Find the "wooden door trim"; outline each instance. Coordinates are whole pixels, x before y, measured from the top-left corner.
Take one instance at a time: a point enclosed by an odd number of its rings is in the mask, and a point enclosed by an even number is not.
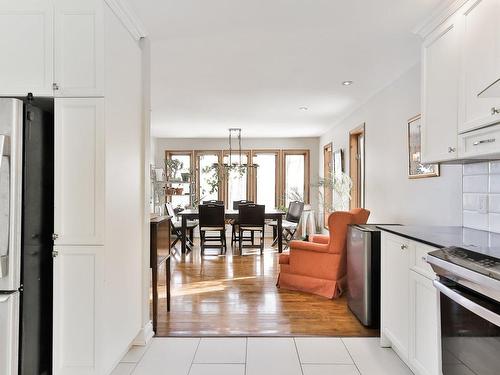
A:
[[[358,170],[357,155],[359,154],[358,145],[358,139],[360,135],[363,135],[366,143],[366,138],[365,123],[362,124],[353,129],[349,133],[349,175],[352,180],[353,184],[351,193],[350,208],[355,208],[360,207],[363,200],[361,196],[359,179],[363,180],[361,176],[358,174]],[[364,164],[365,160],[362,160],[363,164]],[[364,158],[364,152],[363,155]]]

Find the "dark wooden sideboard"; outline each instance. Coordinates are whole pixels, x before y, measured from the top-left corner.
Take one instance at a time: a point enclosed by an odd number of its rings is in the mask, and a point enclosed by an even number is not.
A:
[[[152,270],[152,300],[153,310],[152,312],[153,328],[156,333],[158,318],[158,270],[163,264],[165,265],[166,283],[166,299],[167,311],[170,311],[170,280],[171,276],[170,269],[171,266],[170,261],[170,231],[170,216],[159,216],[150,219],[150,266]]]

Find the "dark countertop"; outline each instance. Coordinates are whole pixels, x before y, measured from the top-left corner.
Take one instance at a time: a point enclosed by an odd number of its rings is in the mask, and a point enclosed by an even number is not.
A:
[[[379,225],[377,228],[400,236],[436,247],[440,248],[453,246],[462,248],[500,258],[500,234],[456,226],[417,226],[413,225],[405,226],[391,226]]]

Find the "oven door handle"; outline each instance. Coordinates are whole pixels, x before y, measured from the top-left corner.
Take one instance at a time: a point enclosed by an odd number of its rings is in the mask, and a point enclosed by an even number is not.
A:
[[[500,315],[497,314],[470,300],[446,286],[437,280],[434,280],[433,283],[436,288],[442,293],[448,297],[452,300],[473,313],[495,325],[500,327]]]

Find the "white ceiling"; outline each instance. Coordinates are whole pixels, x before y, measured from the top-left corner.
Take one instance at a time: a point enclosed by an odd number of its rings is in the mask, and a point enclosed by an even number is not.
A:
[[[242,127],[244,137],[319,136],[379,90],[402,74],[418,61],[420,40],[411,32],[415,26],[429,16],[441,0],[155,0],[129,0],[147,29],[151,39],[152,61],[152,113],[153,135],[159,137],[226,137],[228,127]],[[347,87],[340,85],[344,80],[354,80],[354,85]],[[305,106],[307,111],[298,109]]]

